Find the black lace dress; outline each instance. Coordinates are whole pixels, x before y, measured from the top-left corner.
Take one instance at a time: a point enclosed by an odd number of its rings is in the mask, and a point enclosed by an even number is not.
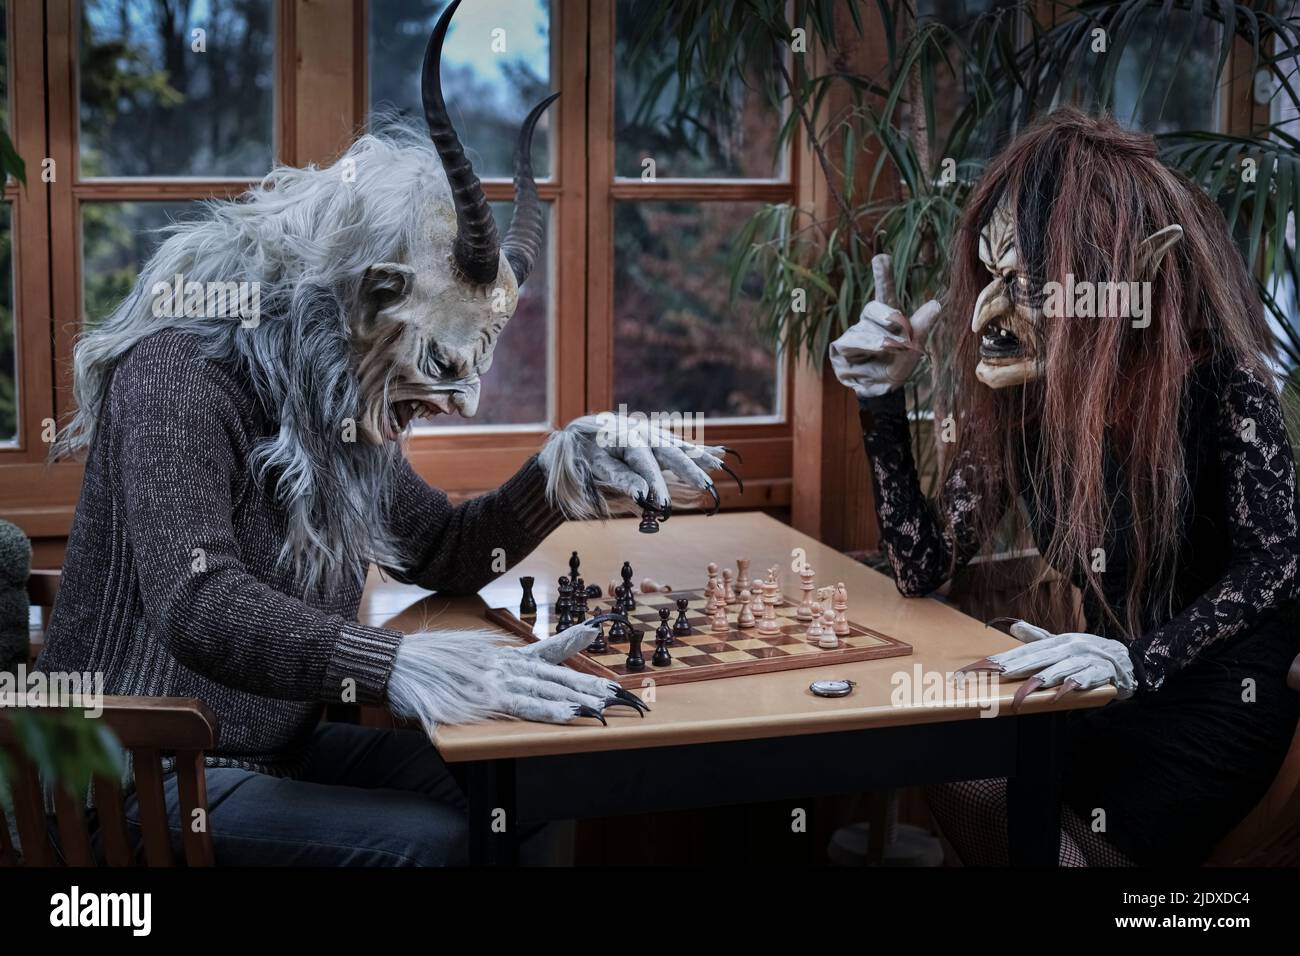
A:
[[[1300,647],[1300,538],[1297,533],[1296,472],[1279,404],[1264,383],[1244,370],[1215,371],[1207,365],[1197,370],[1189,389],[1185,450],[1189,493],[1183,505],[1181,560],[1175,578],[1173,612],[1156,602],[1144,611],[1145,633],[1128,644],[1140,688],[1133,698],[1067,716],[1064,798],[1087,821],[1104,810],[1107,838],[1139,864],[1202,862],[1217,841],[1262,798],[1286,753],[1300,715],[1300,695],[1285,686],[1286,671]],[[902,594],[923,595],[935,589],[981,549],[973,521],[978,495],[960,469],[953,470],[937,503],[923,497],[911,454],[903,393],[861,401],[864,438],[870,457],[883,542]],[[1106,539],[1105,601],[1124,619],[1128,571],[1124,529],[1128,525],[1120,464],[1111,459],[1105,467],[1111,502],[1116,502]],[[1033,534],[1045,554],[1055,510],[1050,490],[1038,475],[1036,492],[1021,494]],[[1097,601],[1088,596],[1083,604],[1089,632],[1118,639]],[[1057,568],[1080,585],[1081,568]],[[1027,460],[1032,460],[1033,435],[1026,434]],[[1032,486],[1019,479],[1015,493]]]

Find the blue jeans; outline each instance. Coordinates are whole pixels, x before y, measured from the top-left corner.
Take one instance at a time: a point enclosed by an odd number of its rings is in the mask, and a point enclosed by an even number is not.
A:
[[[440,866],[466,863],[467,823],[465,798],[427,736],[411,730],[383,730],[329,722],[317,728],[310,744],[310,760],[305,774],[293,780],[235,768],[207,768],[208,822],[217,865],[364,866]],[[182,860],[178,794],[175,774],[164,777],[164,788],[175,852]],[[134,793],[125,802],[126,815],[138,837],[139,810]]]

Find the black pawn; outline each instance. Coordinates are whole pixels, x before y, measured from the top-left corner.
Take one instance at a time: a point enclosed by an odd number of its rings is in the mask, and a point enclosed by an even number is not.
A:
[[[665,667],[671,663],[671,656],[667,648],[673,641],[672,630],[667,622],[671,610],[665,606],[659,609],[660,623],[656,631],[655,651],[652,658],[652,664],[657,667]]]
[[[556,634],[572,625],[571,614],[572,590],[568,576],[561,576],[558,581],[556,608]]]
[[[642,634],[639,630],[633,629],[630,636],[630,646],[625,665],[628,671],[640,671],[645,669],[646,664],[641,652]]]
[[[532,591],[535,581],[534,577],[530,576],[524,576],[519,579],[523,590],[519,610],[520,616],[535,616],[537,612],[537,605]]]
[[[619,621],[613,621],[610,626],[608,637],[610,643],[620,642],[626,640],[630,635],[631,631],[629,625]],[[611,610],[615,613],[622,613],[621,599],[616,596],[612,604]]]
[[[571,553],[569,561],[570,574],[569,576],[571,580],[575,580],[579,578],[580,558],[576,550]]]
[[[632,583],[633,571],[629,561],[625,561],[620,572],[623,582],[625,611],[629,612],[635,609],[636,603],[633,596],[634,592],[634,587]]]
[[[687,612],[689,601],[687,598],[677,598],[676,603],[678,614],[672,633],[676,636],[688,636],[692,634],[692,627],[687,616]]]
[[[592,643],[588,646],[587,650],[592,653],[599,654],[606,652],[608,649],[608,645],[606,641],[604,624],[601,624],[596,626],[598,632]]]
[[[647,534],[653,534],[659,532],[659,517],[657,512],[648,499],[646,503],[643,507],[643,510],[638,530],[642,533]]]

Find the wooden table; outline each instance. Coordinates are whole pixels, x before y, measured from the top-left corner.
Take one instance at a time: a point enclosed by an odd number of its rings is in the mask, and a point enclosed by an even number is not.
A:
[[[1059,828],[1059,771],[1054,744],[1056,715],[1067,709],[1097,707],[1114,697],[1110,686],[1053,702],[1053,692],[1036,693],[1015,717],[1008,711],[1017,683],[988,686],[962,703],[897,702],[895,675],[949,674],[961,666],[1016,643],[937,600],[902,598],[891,580],[765,515],[753,512],[674,517],[656,537],[639,534],[636,519],[569,523],[552,534],[526,561],[472,599],[420,598],[414,588],[370,588],[361,618],[409,632],[425,628],[487,626],[482,614],[488,606],[517,606],[520,574],[535,576],[537,601],[550,600],[572,550],[579,550],[586,579],[604,583],[628,559],[636,572],[681,590],[702,584],[707,563],[750,557],[755,570],[779,564],[790,582],[792,561],[806,559],[822,584],[844,581],[849,588],[849,619],[899,638],[915,648],[911,656],[646,689],[653,710],[642,720],[624,707],[613,710],[606,728],[591,720],[565,726],[499,721],[439,729],[434,744],[464,782],[470,805],[471,858],[477,863],[515,860],[514,824],[498,833],[501,809],[513,824],[736,804],[991,777],[1009,777],[1011,859],[1018,864],[1056,865]],[[849,678],[858,685],[845,699],[812,696],[808,684],[820,678]],[[980,717],[996,705],[998,717]]]

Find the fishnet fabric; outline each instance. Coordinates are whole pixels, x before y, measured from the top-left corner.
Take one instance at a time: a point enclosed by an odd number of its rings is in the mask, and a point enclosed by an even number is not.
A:
[[[945,784],[927,788],[926,796],[932,812],[943,833],[966,866],[1006,866],[1010,864],[1007,830],[1007,781],[1004,777]],[[1062,806],[1059,865],[1073,867],[1098,866],[1134,866],[1133,862],[1100,834],[1094,832],[1070,807]]]

